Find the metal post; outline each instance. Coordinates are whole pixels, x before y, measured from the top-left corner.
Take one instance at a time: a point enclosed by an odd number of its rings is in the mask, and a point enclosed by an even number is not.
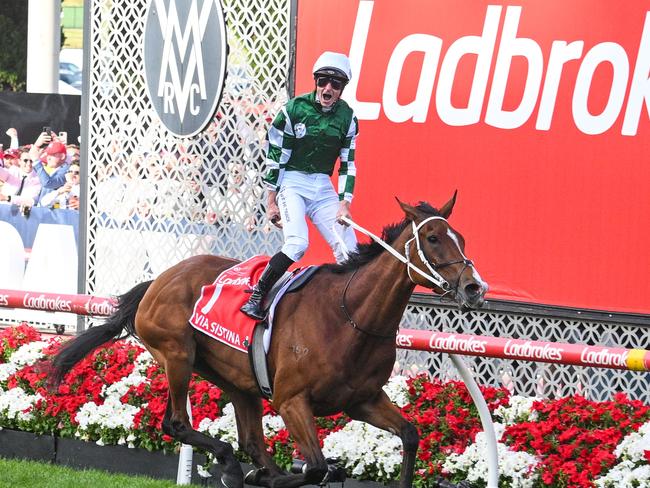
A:
[[[181,444],[179,455],[179,461],[177,473],[177,485],[191,485],[193,457],[193,449],[191,445]],[[190,423],[192,425],[192,415],[191,406],[188,392],[187,403],[187,410]]]
[[[481,421],[487,442],[487,457],[488,469],[487,488],[498,488],[499,475],[498,464],[498,450],[496,436],[490,412],[482,394],[470,371],[457,354],[450,354],[451,359],[467,387],[472,398],[478,410]]]

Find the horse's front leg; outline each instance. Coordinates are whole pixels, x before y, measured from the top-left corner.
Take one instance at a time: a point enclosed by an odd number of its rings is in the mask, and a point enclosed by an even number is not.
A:
[[[419,439],[417,429],[404,418],[399,410],[382,390],[376,397],[369,401],[357,405],[353,408],[345,410],[347,414],[353,419],[366,422],[378,428],[399,436],[403,445],[403,454],[400,477],[400,488],[412,487],[414,469]]]
[[[176,351],[171,348],[164,354],[154,349],[150,349],[155,358],[164,366],[169,385],[169,395],[165,414],[162,423],[163,432],[179,441],[211,452],[223,467],[222,482],[227,488],[243,488],[244,483],[242,470],[231,445],[218,439],[210,437],[205,434],[194,429],[190,423],[187,411],[187,398],[192,369],[191,365],[194,359],[194,345],[188,340],[183,349],[176,344]]]

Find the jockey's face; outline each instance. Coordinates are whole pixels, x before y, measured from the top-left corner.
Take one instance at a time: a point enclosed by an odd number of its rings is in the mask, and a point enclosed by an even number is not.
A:
[[[343,90],[344,84],[345,82],[339,78],[327,76],[318,76],[316,79],[316,86],[317,98],[320,104],[325,108],[331,108],[339,99]]]

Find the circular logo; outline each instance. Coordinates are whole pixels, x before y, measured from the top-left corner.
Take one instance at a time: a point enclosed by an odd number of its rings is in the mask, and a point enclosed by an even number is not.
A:
[[[297,123],[294,128],[295,136],[297,138],[301,138],[305,136],[306,134],[306,127],[304,123]]]
[[[221,96],[225,79],[227,51],[226,29],[220,0],[150,0],[147,11],[144,35],[144,66],[146,86],[152,104],[163,125],[173,134],[183,137],[189,137],[201,131],[213,117]]]

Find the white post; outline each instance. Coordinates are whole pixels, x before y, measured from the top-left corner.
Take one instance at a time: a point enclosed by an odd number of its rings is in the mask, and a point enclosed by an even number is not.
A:
[[[177,485],[187,485],[191,484],[193,455],[193,449],[191,445],[181,444],[179,455],[179,461],[177,473]],[[192,424],[192,411],[188,393],[187,402],[187,408],[190,424]]]
[[[58,93],[59,66],[61,17],[61,0],[29,0],[28,9],[27,76],[27,92],[38,93]]]
[[[469,392],[477,408],[486,438],[488,450],[486,454],[487,459],[488,471],[487,488],[498,488],[499,478],[498,455],[497,440],[490,412],[483,396],[470,371],[458,355],[450,354],[451,359],[468,389]]]

